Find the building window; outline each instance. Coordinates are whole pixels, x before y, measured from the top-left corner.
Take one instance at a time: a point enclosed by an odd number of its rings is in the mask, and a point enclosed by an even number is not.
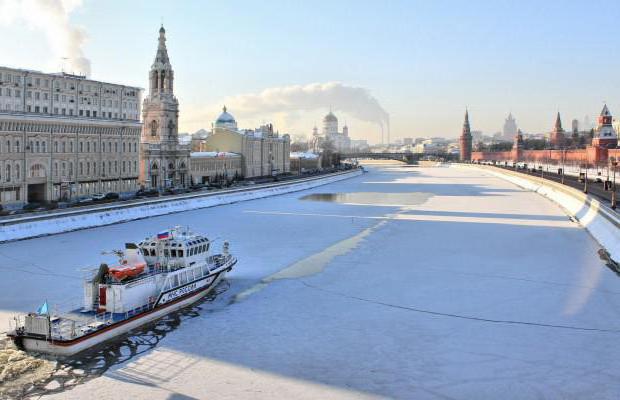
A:
[[[10,182],[11,180],[11,168],[9,164],[7,164],[6,167],[5,178],[6,176],[6,182]]]
[[[156,120],[152,120],[150,126],[151,132],[151,136],[155,136],[157,135],[157,131],[158,125]]]

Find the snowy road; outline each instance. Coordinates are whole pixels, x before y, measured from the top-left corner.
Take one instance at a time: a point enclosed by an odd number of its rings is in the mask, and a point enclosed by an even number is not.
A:
[[[0,245],[1,293],[0,308],[2,315],[33,309],[46,299],[51,303],[79,304],[81,292],[80,267],[101,263],[100,253],[178,223],[229,241],[240,262],[230,275],[231,288],[196,318],[187,320],[161,340],[156,348],[92,380],[51,398],[131,398],[145,399],[302,398],[526,399],[545,398],[578,399],[617,399],[620,395],[620,280],[599,260],[597,243],[549,200],[480,171],[451,168],[416,168],[396,166],[372,167],[369,174],[303,192]],[[305,195],[325,194],[301,200]]]

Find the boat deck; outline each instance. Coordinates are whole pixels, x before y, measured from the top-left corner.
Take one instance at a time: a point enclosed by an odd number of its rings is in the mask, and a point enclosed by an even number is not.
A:
[[[66,314],[55,316],[50,317],[51,327],[51,335],[54,340],[71,340],[115,323],[121,322],[141,313],[151,310],[154,303],[151,303],[124,313],[112,313],[108,312],[96,313],[93,311],[83,311],[79,309],[74,310]]]

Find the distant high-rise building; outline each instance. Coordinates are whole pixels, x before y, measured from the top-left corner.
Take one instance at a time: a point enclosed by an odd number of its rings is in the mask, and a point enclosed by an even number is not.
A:
[[[598,147],[615,148],[618,143],[618,139],[615,131],[612,125],[612,116],[606,104],[605,104],[598,119],[598,125],[595,131],[595,136],[592,142],[592,146]]]
[[[550,143],[552,147],[558,149],[564,146],[565,139],[564,130],[562,127],[560,113],[558,112],[553,130],[550,136]]]
[[[459,142],[460,142],[460,161],[471,161],[472,145],[472,138],[469,120],[468,114],[468,110],[466,110],[462,131]]]
[[[579,122],[577,119],[573,119],[571,125],[571,130],[573,134],[578,133],[579,131]]]
[[[502,138],[507,141],[512,141],[514,137],[517,133],[518,132],[518,128],[515,120],[511,113],[510,112],[504,123],[502,131]]]

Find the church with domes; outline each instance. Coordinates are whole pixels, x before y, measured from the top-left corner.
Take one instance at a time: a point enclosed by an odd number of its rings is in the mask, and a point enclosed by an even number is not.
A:
[[[214,124],[214,128],[220,128],[227,129],[235,131],[238,129],[236,120],[227,110],[226,106],[224,106],[223,111],[220,115],[216,120]]]
[[[228,110],[225,105],[221,113],[213,123],[211,132],[206,136],[202,135],[192,138],[192,149],[196,152],[223,152],[240,154],[242,161],[242,175],[246,178],[277,175],[290,172],[290,138],[288,134],[280,135],[274,128],[272,124],[266,124],[254,129],[239,129],[235,118]]]
[[[338,131],[338,119],[331,110],[323,119],[323,126],[322,137],[319,137],[317,128],[313,128],[313,143],[314,141],[315,152],[318,152],[321,143],[325,141],[331,141],[338,153],[348,153],[351,149],[351,140],[349,136],[348,126],[345,124],[342,129],[342,133]]]

